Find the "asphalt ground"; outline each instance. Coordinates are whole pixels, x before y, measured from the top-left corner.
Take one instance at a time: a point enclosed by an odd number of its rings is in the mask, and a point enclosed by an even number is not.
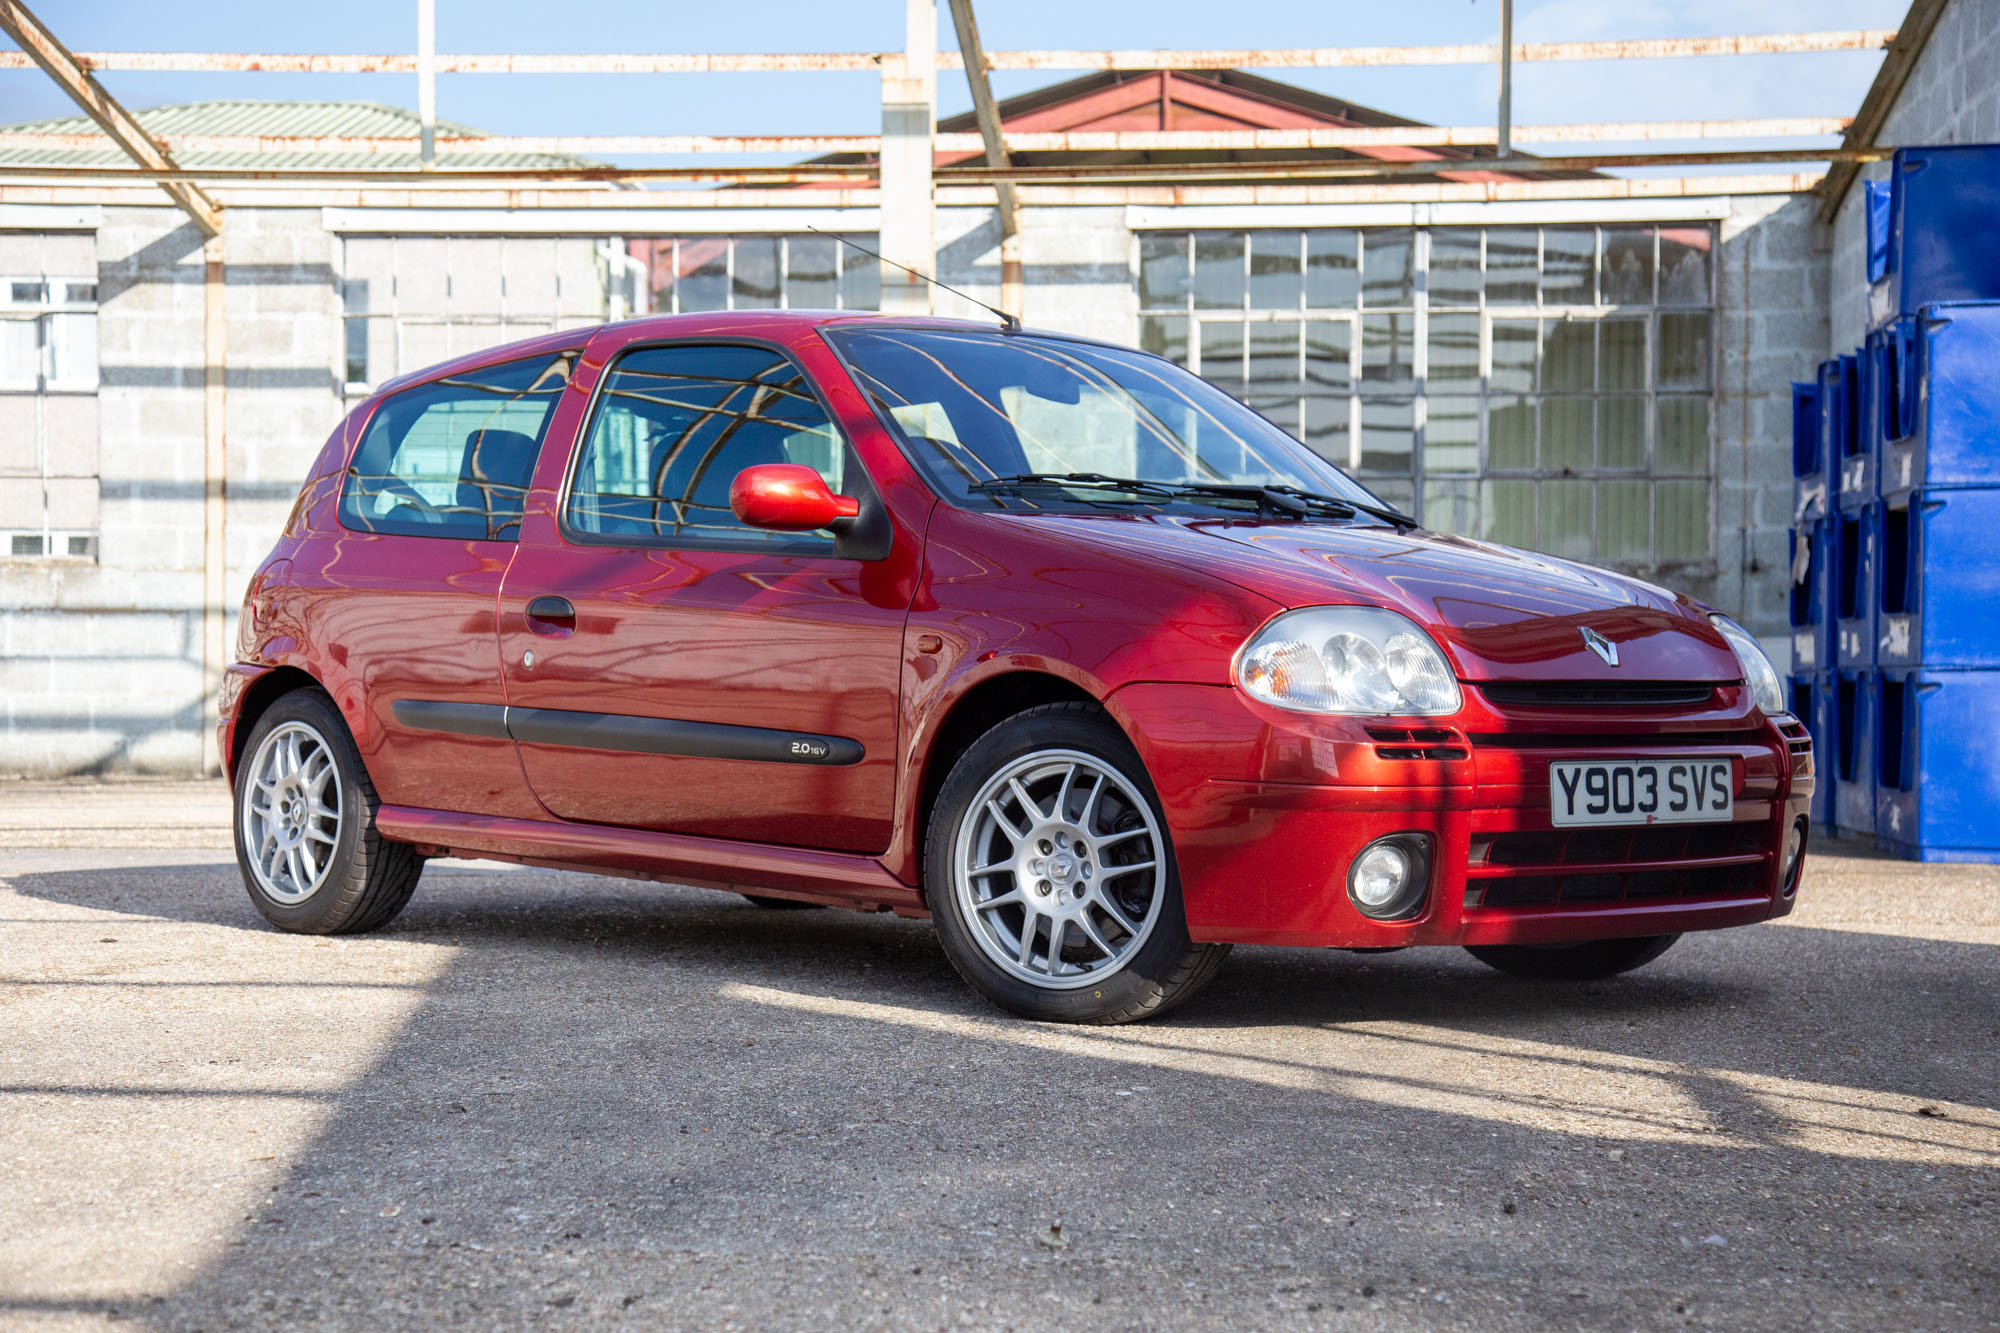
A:
[[[1995,1328],[2000,1311],[2000,873],[1833,853],[1812,859],[1798,911],[1784,922],[1686,939],[1646,970],[1609,982],[1564,986],[1508,980],[1457,951],[1341,952],[1239,948],[1214,987],[1164,1022],[1111,1030],[1033,1026],[989,1009],[950,972],[925,923],[835,911],[764,911],[729,895],[471,863],[434,862],[406,913],[377,936],[334,940],[278,934],[251,909],[226,848],[223,796],[214,784],[0,785],[0,1325],[157,1327],[1226,1328]]]

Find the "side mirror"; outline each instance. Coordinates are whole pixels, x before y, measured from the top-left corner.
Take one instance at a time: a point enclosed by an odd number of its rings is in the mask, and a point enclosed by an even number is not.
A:
[[[859,516],[859,501],[854,497],[833,495],[817,470],[798,464],[761,464],[744,469],[734,479],[730,488],[730,508],[739,520],[749,526],[780,531],[807,531],[844,528]]]

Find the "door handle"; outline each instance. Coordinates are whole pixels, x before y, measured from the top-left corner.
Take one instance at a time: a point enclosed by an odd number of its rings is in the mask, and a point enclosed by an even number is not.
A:
[[[557,637],[566,637],[575,630],[575,609],[567,599],[559,596],[543,595],[531,600],[526,609],[528,628],[535,634]]]

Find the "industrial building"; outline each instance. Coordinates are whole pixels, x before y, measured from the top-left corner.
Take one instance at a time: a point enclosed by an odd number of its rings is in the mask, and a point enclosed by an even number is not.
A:
[[[1103,68],[952,120],[935,121],[935,80],[958,76],[919,41],[884,63],[884,135],[861,143],[798,139],[799,168],[715,173],[715,188],[645,191],[577,143],[504,140],[393,108],[343,103],[201,103],[138,113],[158,163],[81,117],[0,128],[0,774],[212,771],[211,707],[244,584],[285,517],[304,469],[342,413],[386,379],[483,345],[637,312],[783,305],[981,315],[977,308],[903,279],[836,237],[880,249],[1037,325],[1150,348],[1222,385],[1431,526],[1610,566],[1687,591],[1742,619],[1786,662],[1793,383],[1861,338],[1867,285],[1863,190],[1892,146],[2000,140],[2000,2],[1919,0],[1897,33],[1847,34],[1849,49],[1887,47],[1881,73],[1826,170],[1778,153],[1755,174],[1616,177],[1580,156],[1532,160],[1494,145],[1229,67]],[[653,141],[627,151],[693,151],[718,145]]]

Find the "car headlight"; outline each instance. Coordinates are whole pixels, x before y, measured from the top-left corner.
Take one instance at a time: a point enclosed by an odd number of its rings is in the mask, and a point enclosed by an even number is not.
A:
[[[1781,680],[1773,665],[1755,638],[1729,617],[1712,613],[1709,619],[1728,642],[1739,661],[1758,707],[1769,716],[1788,715],[1789,710]]]
[[[1462,703],[1460,688],[1444,656],[1430,636],[1405,616],[1380,607],[1332,606],[1301,609],[1276,616],[1251,637],[1237,657],[1235,681],[1250,696],[1277,707],[1315,713],[1433,715],[1457,712]]]

